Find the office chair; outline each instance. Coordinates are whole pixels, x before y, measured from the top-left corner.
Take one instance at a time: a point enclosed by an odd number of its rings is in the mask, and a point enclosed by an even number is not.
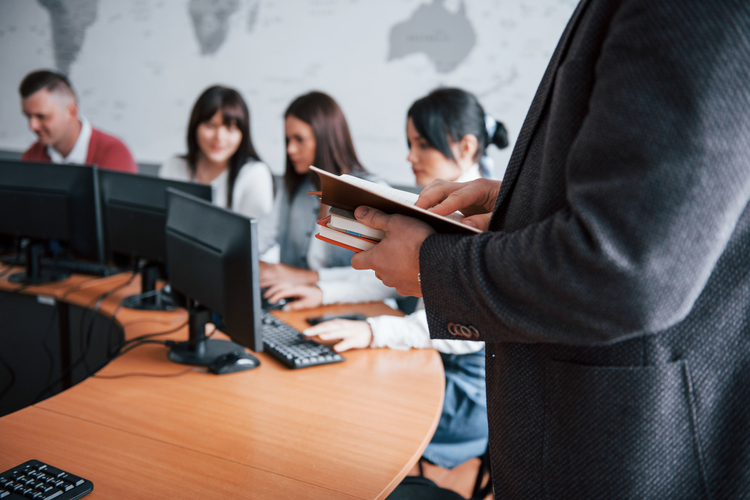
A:
[[[385,500],[467,500],[454,491],[439,487],[431,480],[422,476],[407,476]]]
[[[471,496],[467,500],[484,500],[493,492],[489,449],[489,445],[483,454],[479,458],[480,462]],[[424,469],[423,462],[433,463],[424,457],[420,457],[417,463],[419,472],[419,476],[406,476],[413,485],[422,485],[418,480],[409,478],[420,478],[424,479],[428,482],[434,484],[432,481],[424,477]],[[487,476],[487,484],[482,485],[486,474]],[[452,496],[446,496],[445,499],[449,500],[455,497]],[[442,496],[439,496],[435,499],[442,499]],[[462,498],[460,495],[454,498]]]

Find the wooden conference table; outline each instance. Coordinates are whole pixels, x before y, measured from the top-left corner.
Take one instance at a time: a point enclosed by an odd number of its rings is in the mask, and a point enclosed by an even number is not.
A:
[[[444,391],[442,364],[436,351],[375,349],[346,352],[344,363],[291,371],[263,353],[256,353],[262,365],[254,370],[218,376],[167,361],[166,347],[149,343],[115,359],[94,375],[52,397],[0,418],[0,472],[34,458],[93,481],[94,489],[87,499],[171,498],[275,498],[366,499],[385,498],[413,466],[430,440],[439,419]],[[106,317],[115,313],[126,338],[173,329],[185,323],[187,315],[183,310],[161,312],[116,309],[123,297],[139,292],[138,279],[101,302],[100,312]],[[58,283],[24,289],[16,294],[36,295],[90,308],[98,296],[131,278],[128,273],[106,278],[75,276]],[[373,315],[395,312],[381,302],[320,308],[299,313],[275,313],[293,326],[303,330],[306,317],[346,312],[360,312]],[[0,296],[19,288],[4,277],[0,281]],[[160,338],[187,339],[186,327]],[[4,305],[0,301],[0,315],[13,314]]]

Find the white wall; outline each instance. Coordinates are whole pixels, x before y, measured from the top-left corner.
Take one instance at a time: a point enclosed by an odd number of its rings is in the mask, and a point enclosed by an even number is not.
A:
[[[119,136],[128,144],[139,162],[159,163],[171,155],[185,152],[185,130],[191,107],[202,90],[216,82],[238,88],[251,106],[253,140],[260,154],[276,173],[282,173],[284,157],[282,112],[293,98],[312,89],[326,91],[338,101],[348,119],[359,157],[367,168],[395,184],[413,184],[413,177],[406,161],[405,113],[412,102],[437,86],[459,86],[475,93],[488,112],[507,125],[512,146],[502,152],[491,147],[497,176],[501,176],[518,132],[547,63],[577,0],[266,0],[223,0],[228,12],[226,31],[221,28],[220,18],[202,18],[215,24],[204,25],[203,46],[216,51],[204,55],[189,10],[199,12],[205,0],[54,0],[74,11],[67,20],[58,11],[55,21],[59,27],[67,23],[83,35],[79,51],[71,38],[63,40],[69,54],[55,58],[50,10],[32,0],[2,0],[0,8],[0,149],[23,151],[34,139],[20,111],[17,87],[24,74],[37,69],[69,66],[69,76],[79,96],[81,110],[95,126]],[[432,6],[430,22],[440,23],[434,12],[469,20],[454,31],[425,26],[426,33],[437,33],[433,45],[424,51],[389,59],[391,28],[414,17],[420,7]],[[469,53],[455,64],[436,64],[426,53],[454,55],[457,42],[466,43],[467,30],[476,37]],[[210,44],[212,26],[225,35],[223,42]],[[402,43],[419,43],[413,35]]]

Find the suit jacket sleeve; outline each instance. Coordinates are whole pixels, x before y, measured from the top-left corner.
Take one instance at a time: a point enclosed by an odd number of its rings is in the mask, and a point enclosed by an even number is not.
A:
[[[565,159],[564,204],[552,214],[509,232],[500,230],[469,237],[434,235],[425,241],[419,253],[422,287],[432,337],[453,338],[446,327],[451,322],[476,327],[480,340],[588,344],[608,342],[666,329],[686,316],[708,280],[750,198],[750,93],[746,91],[750,73],[750,9],[745,2],[693,2],[689,8],[675,10],[674,2],[624,1],[614,16],[594,67],[595,83],[586,101],[586,116]],[[574,71],[588,62],[577,60],[573,49],[557,72]],[[567,98],[553,90],[547,106],[554,114],[555,100]],[[555,144],[543,144],[545,155],[556,154]],[[507,196],[533,196],[528,190],[514,190]],[[556,126],[552,115],[548,127]]]

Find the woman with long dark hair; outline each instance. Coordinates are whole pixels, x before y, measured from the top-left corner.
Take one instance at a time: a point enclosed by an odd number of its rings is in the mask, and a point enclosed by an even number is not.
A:
[[[335,174],[349,174],[364,178],[372,179],[363,167],[356,154],[347,122],[338,104],[329,95],[316,91],[297,97],[285,111],[286,167],[284,178],[284,188],[276,206],[277,226],[277,240],[280,246],[280,264],[261,264],[261,288],[285,284],[311,284],[336,278],[342,274],[351,272],[350,262],[353,252],[321,241],[314,237],[317,220],[326,216],[328,207],[321,204],[318,198],[306,193],[320,189],[318,176],[309,169],[311,165]]]
[[[273,179],[271,171],[260,159],[253,145],[250,133],[250,113],[245,101],[236,90],[222,86],[212,86],[204,91],[196,102],[191,113],[187,134],[188,154],[171,158],[161,166],[159,173],[160,177],[211,185],[213,189],[213,203],[258,220],[260,241],[258,246],[261,254],[273,245],[273,238],[269,236],[268,217],[273,208]]]

